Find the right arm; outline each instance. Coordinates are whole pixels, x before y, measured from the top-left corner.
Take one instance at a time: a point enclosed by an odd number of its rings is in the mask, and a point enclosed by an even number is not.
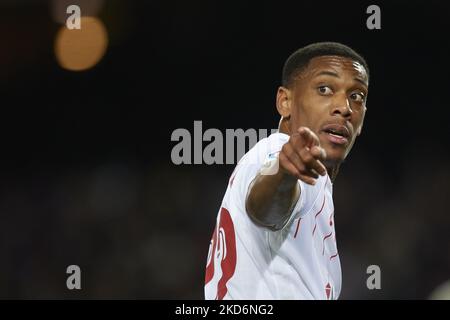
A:
[[[319,139],[309,128],[301,127],[297,132],[290,136],[289,140],[282,148],[278,156],[278,163],[274,163],[280,169],[274,174],[269,175],[259,172],[250,185],[246,200],[246,210],[251,219],[258,224],[269,228],[273,230],[277,230],[281,229],[289,218],[293,208],[299,199],[301,191],[297,180],[299,179],[308,184],[314,185],[318,175],[326,175],[326,169],[322,162],[326,157],[324,149],[320,147]]]

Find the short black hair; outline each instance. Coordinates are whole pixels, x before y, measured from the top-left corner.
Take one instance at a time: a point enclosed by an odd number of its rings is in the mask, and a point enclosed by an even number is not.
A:
[[[365,69],[369,78],[369,69],[366,61],[361,55],[349,47],[343,44],[335,42],[317,42],[319,43],[314,43],[301,48],[296,51],[289,56],[284,65],[282,75],[282,84],[284,87],[288,87],[292,85],[293,81],[299,73],[305,69],[313,58],[321,56],[338,56],[350,58],[361,64]]]

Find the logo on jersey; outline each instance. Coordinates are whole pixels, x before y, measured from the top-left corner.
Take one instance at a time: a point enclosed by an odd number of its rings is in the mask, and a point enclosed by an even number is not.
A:
[[[329,300],[333,298],[333,288],[330,284],[329,281],[325,287],[325,291],[327,299]]]

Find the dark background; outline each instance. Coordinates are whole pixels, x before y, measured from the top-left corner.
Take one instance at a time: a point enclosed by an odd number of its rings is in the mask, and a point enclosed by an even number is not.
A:
[[[194,119],[203,121],[203,129],[276,128],[279,119],[275,107],[275,94],[280,82],[282,66],[288,55],[301,46],[318,41],[344,42],[365,56],[371,69],[371,84],[363,133],[342,169],[334,187],[336,229],[343,273],[342,299],[427,299],[436,287],[450,279],[449,152],[449,51],[450,7],[445,1],[345,1],[177,1],[102,1],[97,16],[108,30],[109,43],[105,56],[94,68],[80,72],[65,71],[57,63],[54,52],[55,36],[62,25],[52,18],[52,1],[0,1],[0,91],[1,95],[0,238],[0,298],[151,298],[160,299],[203,298],[203,282],[207,251],[217,212],[233,165],[173,165],[170,156],[172,148],[171,134],[177,127],[193,131]],[[66,267],[73,264],[80,265],[82,272],[82,289],[71,291],[66,288]],[[382,289],[370,291],[366,286],[366,267],[379,264],[382,274]],[[368,30],[366,9],[371,3],[381,6],[381,30]]]

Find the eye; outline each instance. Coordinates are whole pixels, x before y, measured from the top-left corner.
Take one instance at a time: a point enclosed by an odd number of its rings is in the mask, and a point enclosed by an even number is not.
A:
[[[363,102],[365,97],[362,93],[352,93],[350,96],[350,98],[354,101],[359,102]]]
[[[327,86],[320,86],[317,88],[320,94],[323,95],[329,95],[333,93],[331,88]]]

